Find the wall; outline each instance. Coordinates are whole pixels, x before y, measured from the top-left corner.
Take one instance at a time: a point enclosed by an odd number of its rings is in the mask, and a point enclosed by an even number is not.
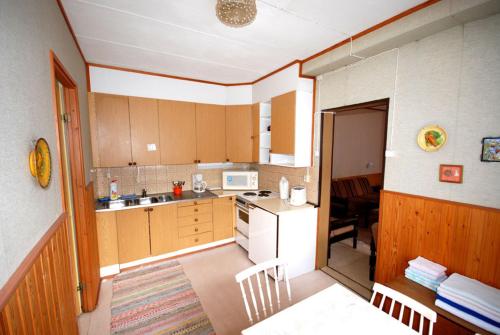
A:
[[[0,39],[3,50],[0,54],[0,90],[2,94],[0,101],[1,118],[0,127],[0,141],[2,148],[0,183],[2,190],[0,197],[0,286],[4,284],[26,255],[62,212],[59,160],[57,146],[55,118],[53,108],[49,53],[52,48],[78,85],[84,153],[87,181],[90,181],[90,169],[91,159],[86,87],[85,66],[55,0],[10,0],[0,2]],[[51,149],[53,169],[51,182],[47,190],[40,188],[30,174],[28,167],[28,154],[32,147],[32,141],[40,137],[46,138]]]
[[[378,112],[371,110],[359,110],[359,111],[339,113],[335,116],[334,146],[333,155],[332,178],[339,178],[362,175],[382,173],[383,167],[384,148],[385,140],[385,112]],[[369,166],[368,163],[374,164]]]
[[[498,208],[500,207],[500,183],[494,181],[500,180],[500,169],[496,163],[480,163],[481,139],[486,136],[499,135],[500,114],[498,110],[500,103],[500,49],[499,37],[500,26],[500,14],[458,26],[401,47],[358,62],[350,66],[325,74],[319,84],[318,99],[320,109],[332,108],[390,97],[387,143],[387,148],[394,151],[396,156],[386,158],[385,175],[385,189],[394,191]],[[424,152],[416,145],[416,137],[419,129],[430,124],[438,124],[448,132],[448,143],[440,150],[433,153]],[[438,178],[439,164],[464,164],[464,184],[439,183]]]

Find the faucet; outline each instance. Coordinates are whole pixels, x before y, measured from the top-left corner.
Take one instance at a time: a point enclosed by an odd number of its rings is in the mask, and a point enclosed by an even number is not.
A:
[[[142,196],[140,197],[144,198],[147,197],[147,191],[144,187],[144,189],[142,189]]]

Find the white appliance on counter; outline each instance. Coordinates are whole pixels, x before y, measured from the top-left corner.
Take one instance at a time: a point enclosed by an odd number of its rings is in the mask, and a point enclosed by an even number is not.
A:
[[[192,188],[193,192],[197,193],[201,193],[205,192],[207,185],[208,184],[204,181],[203,180],[203,175],[199,173],[197,174],[193,174],[192,177]]]
[[[300,206],[304,205],[307,201],[306,188],[303,186],[295,186],[291,188],[290,205],[295,206]]]
[[[227,170],[222,172],[222,188],[225,190],[258,190],[258,171],[250,171],[252,170],[244,171],[233,171]]]
[[[278,257],[287,260],[290,279],[303,274],[315,270],[316,248],[317,216],[317,208],[311,206],[294,210],[283,211],[276,214],[263,209],[250,203],[249,208],[249,259],[256,264]]]

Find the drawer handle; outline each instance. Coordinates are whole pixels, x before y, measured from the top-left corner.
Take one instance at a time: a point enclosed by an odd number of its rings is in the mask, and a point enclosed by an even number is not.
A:
[[[198,218],[195,218],[194,221],[197,222],[198,222]]]
[[[194,212],[198,212],[198,211],[197,207],[195,210],[194,208]]]
[[[197,238],[195,238],[194,242],[198,242],[200,240]]]
[[[197,205],[198,204],[197,201],[194,201],[194,205]]]
[[[194,231],[197,232],[198,232],[198,228],[195,228]]]

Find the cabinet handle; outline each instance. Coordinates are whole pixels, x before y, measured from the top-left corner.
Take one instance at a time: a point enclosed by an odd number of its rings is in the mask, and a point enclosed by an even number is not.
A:
[[[196,163],[199,161],[197,160],[192,161],[195,163]]]
[[[194,205],[197,205],[198,204],[197,201],[194,201]]]
[[[232,201],[232,197],[229,197],[229,200]]]
[[[228,162],[231,160],[228,158],[225,160]]]
[[[195,232],[198,232],[198,228],[195,228]]]
[[[133,165],[136,166],[138,164],[135,162],[133,162]]]
[[[198,212],[198,211],[197,207],[195,210],[194,208],[194,212]]]
[[[153,208],[149,208],[149,210],[151,213],[154,209]]]
[[[131,166],[132,166],[132,162],[128,162],[128,165]]]
[[[194,221],[197,222],[198,222],[198,218],[195,218]]]
[[[195,238],[194,242],[198,242],[200,240],[197,238]]]
[[[147,208],[145,208],[144,211],[147,212],[150,210]]]

